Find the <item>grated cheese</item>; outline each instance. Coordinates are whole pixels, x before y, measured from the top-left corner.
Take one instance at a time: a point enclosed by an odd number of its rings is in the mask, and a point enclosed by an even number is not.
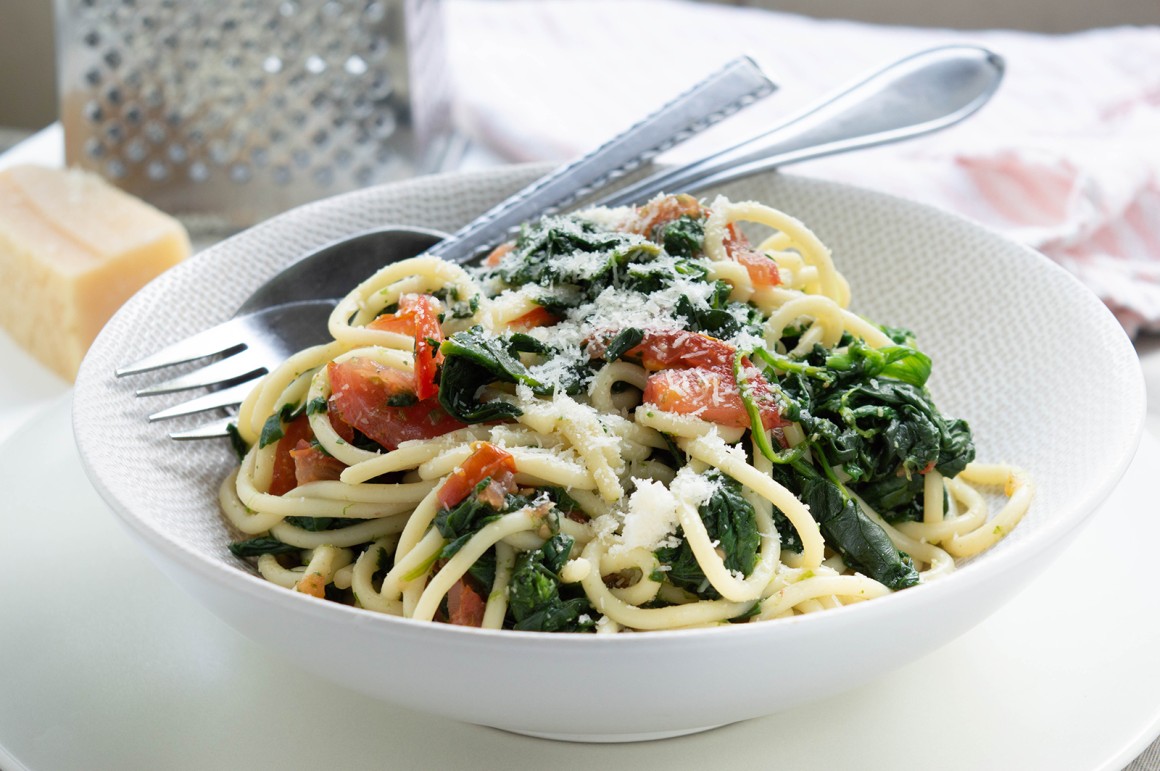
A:
[[[678,543],[674,535],[678,524],[677,508],[678,502],[672,493],[662,483],[650,480],[633,479],[636,489],[629,497],[619,542],[609,549],[610,555],[617,551],[638,548],[654,551],[665,546],[674,546]]]

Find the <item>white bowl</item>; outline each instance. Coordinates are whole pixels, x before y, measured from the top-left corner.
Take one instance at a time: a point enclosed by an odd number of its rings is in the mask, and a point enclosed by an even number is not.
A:
[[[864,190],[784,175],[767,175],[722,189],[732,198],[766,201],[804,220],[830,247],[853,289],[853,308],[877,322],[911,328],[935,363],[930,387],[944,412],[970,420],[981,460],[1011,462],[1030,470],[1039,488],[1031,512],[1009,537],[947,578],[854,606],[785,620],[724,628],[608,636],[483,631],[388,617],[292,593],[266,582],[226,550],[232,535],[219,517],[216,488],[235,461],[225,441],[176,444],[164,435],[172,427],[145,423],[160,402],[132,396],[148,377],[116,381],[113,368],[226,318],[254,288],[285,263],[316,246],[388,222],[452,230],[541,171],[520,166],[498,171],[420,179],[332,198],[285,214],[214,247],[161,276],[128,302],[100,334],[80,371],[75,390],[75,431],[82,458],[96,488],[163,571],[237,630],[329,681],[418,710],[532,735],[592,741],[621,741],[677,735],[774,712],[855,688],[952,640],[996,610],[1052,559],[1115,485],[1133,454],[1143,423],[1145,396],[1138,360],[1119,324],[1092,294],[1048,259],[952,215]]]

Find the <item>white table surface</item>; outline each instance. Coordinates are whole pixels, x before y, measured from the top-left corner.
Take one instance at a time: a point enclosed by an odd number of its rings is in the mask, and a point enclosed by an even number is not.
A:
[[[0,330],[0,444],[32,421],[51,420],[53,405],[59,406],[70,390],[69,384],[40,365],[11,340],[6,333]],[[54,125],[38,133],[0,156],[0,168],[19,163],[37,163],[58,166],[62,161],[62,135],[59,125]],[[1136,343],[1146,381],[1149,405],[1146,420],[1146,433],[1160,441],[1160,337],[1145,337]],[[1140,770],[1156,768],[1149,761],[1144,761],[1143,756],[1131,768]],[[1160,748],[1155,745],[1144,755],[1152,759],[1160,752]],[[4,748],[0,745],[0,761],[5,757]]]

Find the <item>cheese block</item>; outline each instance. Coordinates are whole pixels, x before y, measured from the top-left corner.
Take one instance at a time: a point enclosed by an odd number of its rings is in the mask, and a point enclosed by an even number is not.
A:
[[[81,360],[102,326],[132,294],[165,270],[189,256],[189,237],[180,222],[87,172],[20,165],[0,172],[0,324],[21,346],[62,377],[73,381]]]

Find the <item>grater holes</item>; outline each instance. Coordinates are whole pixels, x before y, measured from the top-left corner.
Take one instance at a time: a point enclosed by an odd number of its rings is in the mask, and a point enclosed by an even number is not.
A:
[[[153,160],[146,166],[146,173],[149,179],[155,182],[161,182],[166,180],[170,175],[170,169],[166,164],[158,160]]]

